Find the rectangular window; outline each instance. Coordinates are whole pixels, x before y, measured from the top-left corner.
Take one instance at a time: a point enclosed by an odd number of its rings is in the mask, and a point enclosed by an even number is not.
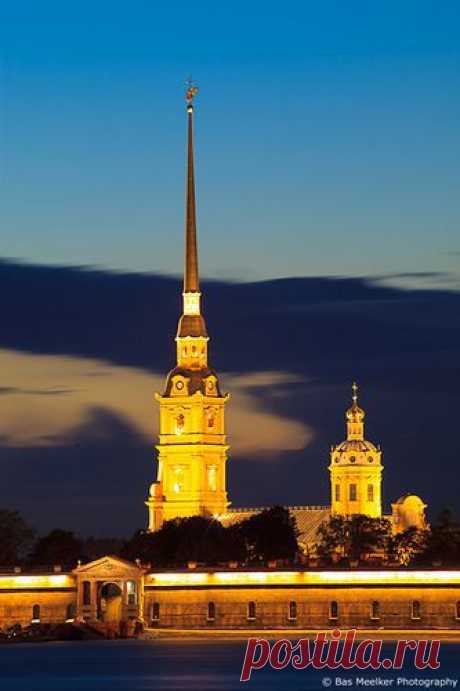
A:
[[[329,614],[329,619],[334,620],[338,619],[338,614],[339,610],[338,609],[338,605],[337,601],[332,601],[331,603],[330,601]]]
[[[136,605],[137,598],[136,595],[136,585],[135,581],[127,581],[126,585],[127,593],[127,604],[130,605]]]
[[[215,621],[216,611],[215,603],[214,602],[210,602],[208,603],[207,612],[207,621],[211,622]]]
[[[256,606],[255,602],[251,601],[248,604],[247,617],[248,621],[254,621],[256,617]]]
[[[421,619],[421,611],[420,602],[418,601],[414,601],[412,602],[411,611],[411,617],[413,620],[417,620]]]
[[[297,618],[297,604],[294,600],[289,603],[289,614],[288,619],[291,621],[295,621]]]
[[[337,484],[335,486],[335,501],[338,502],[340,501],[340,486],[341,485]]]
[[[91,583],[88,581],[83,581],[83,605],[86,606],[90,606],[91,604]]]
[[[373,502],[374,500],[374,488],[373,484],[368,484],[367,491],[367,498],[369,502]]]
[[[177,465],[172,467],[173,474],[172,475],[172,486],[173,492],[177,494],[182,492],[184,489],[184,466]]]
[[[373,601],[371,605],[371,617],[369,617],[373,620],[379,620],[380,618],[380,605],[378,601]]]
[[[152,605],[151,610],[151,619],[153,623],[157,623],[159,621],[160,617],[160,603],[155,601]]]
[[[215,465],[209,465],[207,469],[208,479],[208,489],[213,492],[217,492],[217,466]]]
[[[353,483],[349,485],[349,500],[352,501],[357,501],[357,485]]]

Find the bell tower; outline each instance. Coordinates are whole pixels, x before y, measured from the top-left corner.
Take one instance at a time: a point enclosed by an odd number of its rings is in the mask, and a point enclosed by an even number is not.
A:
[[[196,223],[193,138],[193,100],[198,90],[190,83],[186,94],[188,127],[188,145],[184,276],[182,298],[183,306],[176,337],[176,365],[168,374],[163,395],[155,394],[160,408],[160,424],[157,480],[151,486],[147,504],[149,512],[149,531],[158,530],[165,520],[196,515],[211,515],[225,512],[228,507],[226,488],[226,471],[227,449],[224,420],[224,408],[229,396],[221,393],[217,375],[208,365],[208,336],[205,321],[201,311],[201,296],[199,280]]]
[[[382,454],[380,448],[364,438],[364,424],[365,412],[358,404],[358,384],[352,383],[352,405],[346,412],[347,439],[340,444],[331,448],[331,461],[329,467],[331,483],[331,511],[332,515],[350,516],[356,514],[362,514],[379,519],[382,515],[381,496],[382,467],[381,460]]]

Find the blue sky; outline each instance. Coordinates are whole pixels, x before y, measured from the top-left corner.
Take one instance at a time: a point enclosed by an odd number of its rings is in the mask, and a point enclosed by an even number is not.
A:
[[[181,271],[185,149],[184,81],[191,72],[200,86],[196,111],[197,183],[201,264],[204,275],[248,280],[293,275],[371,275],[423,271],[460,273],[459,205],[459,7],[457,2],[340,2],[234,3],[82,2],[74,4],[47,2],[2,3],[0,11],[1,66],[0,73],[0,157],[2,197],[0,255],[35,262],[96,265],[112,268],[172,273]]]

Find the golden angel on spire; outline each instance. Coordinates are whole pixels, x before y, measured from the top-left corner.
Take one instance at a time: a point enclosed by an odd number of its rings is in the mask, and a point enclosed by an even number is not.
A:
[[[191,77],[190,77],[187,82],[186,100],[189,105],[192,104],[193,99],[194,97],[198,92],[198,87],[194,86]]]

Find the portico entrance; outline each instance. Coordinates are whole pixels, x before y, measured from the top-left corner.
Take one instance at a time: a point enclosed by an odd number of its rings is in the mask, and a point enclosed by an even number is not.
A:
[[[98,589],[97,610],[97,619],[104,622],[118,622],[122,620],[122,608],[123,604],[122,599],[122,588],[116,583],[111,582],[102,584]]]
[[[77,620],[90,622],[117,623],[138,620],[142,621],[143,603],[143,589],[144,569],[137,564],[115,557],[105,557],[96,561],[80,566],[74,570],[77,580]]]

